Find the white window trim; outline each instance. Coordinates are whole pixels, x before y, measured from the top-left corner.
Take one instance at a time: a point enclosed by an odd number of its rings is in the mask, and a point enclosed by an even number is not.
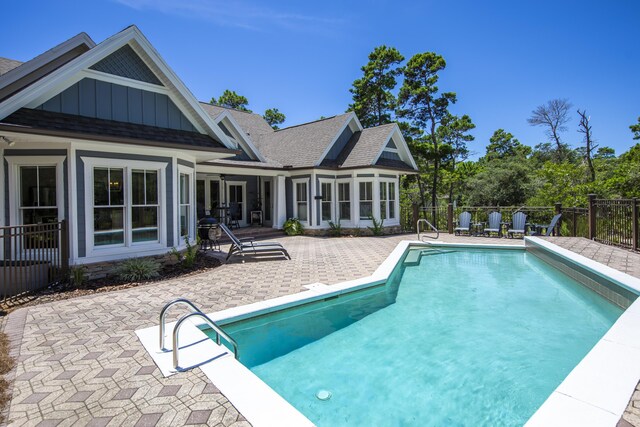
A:
[[[336,189],[335,179],[319,178],[319,188],[322,193],[323,199],[320,200],[320,209],[318,213],[318,217],[322,226],[327,226],[330,221],[335,223],[337,219],[337,215],[336,208],[337,204],[336,197],[337,192]],[[330,216],[331,216],[329,220],[322,220],[322,204],[325,203],[324,196],[324,192],[322,192],[322,188],[323,184],[329,184],[331,190],[330,212]]]
[[[246,191],[247,181],[229,181],[225,180],[225,195],[227,200],[223,201],[227,206],[230,206],[230,186],[242,186],[242,219],[239,223],[241,227],[248,226],[248,212],[247,189]]]
[[[344,227],[352,227],[354,223],[354,187],[355,187],[353,178],[343,178],[341,179],[336,179],[335,188],[336,201],[335,202],[336,209],[335,210],[335,216],[336,220],[340,221],[340,225]],[[347,220],[340,219],[338,194],[339,194],[338,188],[339,184],[345,184],[343,183],[349,184],[349,188],[350,218]]]
[[[58,221],[65,219],[64,200],[64,161],[67,156],[5,156],[8,166],[9,210],[9,225],[20,225],[21,221],[19,209],[20,185],[19,168],[22,166],[56,166],[56,204],[58,211]]]
[[[363,177],[354,179],[354,185],[355,217],[358,224],[372,225],[372,221],[369,219],[365,219],[361,218],[360,213],[360,183],[365,182],[370,182],[372,186],[372,216],[378,220],[379,218],[379,196],[377,187],[377,178],[373,177]]]
[[[311,204],[309,186],[310,182],[310,178],[302,178],[292,179],[293,206],[293,217],[299,219],[298,212],[297,188],[297,184],[302,183],[306,184],[307,201],[307,221],[300,221],[303,226],[309,227],[311,214]]]
[[[379,178],[378,183],[378,197],[379,199],[380,184],[384,183],[387,187],[386,191],[387,197],[387,205],[385,214],[387,217],[384,221],[389,223],[394,224],[399,222],[398,201],[399,197],[398,190],[398,185],[399,183],[397,179],[389,178]],[[395,189],[395,200],[393,201],[394,205],[394,217],[389,217],[389,188],[388,184],[393,182]],[[383,200],[378,200],[378,204],[379,206]]]
[[[183,237],[180,232],[180,208],[181,204],[180,199],[180,175],[185,174],[189,177],[190,199],[189,198],[190,218],[189,229],[188,233],[190,244],[196,243],[196,235],[195,231],[197,218],[196,205],[195,169],[184,165],[178,165],[177,176],[177,184],[178,191],[176,195],[176,200],[178,208],[177,213],[178,217],[176,235],[179,240],[175,246],[181,247],[186,246]],[[205,199],[206,197],[206,180],[205,182]]]
[[[166,249],[166,232],[167,228],[166,217],[166,171],[167,163],[161,162],[127,160],[106,158],[80,157],[84,163],[85,200],[85,226],[86,258],[97,257],[106,257],[125,254],[138,254],[142,251]],[[116,168],[123,168],[126,181],[124,197],[126,201],[125,216],[125,244],[119,245],[95,246],[93,237],[94,233],[93,210],[94,197],[93,190],[93,171],[95,167]],[[159,193],[158,198],[158,242],[148,242],[130,243],[131,223],[131,193],[130,186],[132,169],[158,170]]]

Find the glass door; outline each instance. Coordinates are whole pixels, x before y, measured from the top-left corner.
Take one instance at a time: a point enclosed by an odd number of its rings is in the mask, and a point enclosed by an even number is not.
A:
[[[265,225],[271,225],[272,221],[272,212],[273,208],[272,193],[272,182],[269,180],[263,180],[263,203],[264,219]]]

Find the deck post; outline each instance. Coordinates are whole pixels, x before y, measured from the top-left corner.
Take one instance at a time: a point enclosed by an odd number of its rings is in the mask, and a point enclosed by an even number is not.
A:
[[[415,231],[419,233],[419,229],[417,227],[417,222],[419,218],[419,209],[418,204],[414,203],[412,206],[412,220],[411,227],[412,231],[416,226]]]
[[[576,237],[577,233],[577,208],[574,206],[572,209],[572,225],[573,223],[572,230],[572,237]]]
[[[639,220],[638,215],[638,199],[633,197],[632,202],[632,234],[633,238],[632,247],[634,251],[637,251],[638,249],[639,238],[638,231],[639,224],[638,223]]]
[[[595,202],[596,194],[588,194],[588,208],[589,230],[589,239],[594,241],[596,234],[596,216],[597,212],[596,211]]]
[[[453,224],[453,204],[449,203],[447,207],[447,224],[448,232],[449,234],[453,234],[454,229]]]

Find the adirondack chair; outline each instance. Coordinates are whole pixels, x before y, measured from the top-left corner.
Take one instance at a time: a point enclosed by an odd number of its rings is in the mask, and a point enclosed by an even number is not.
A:
[[[507,231],[508,237],[513,238],[514,234],[520,234],[524,237],[526,230],[526,221],[527,215],[522,212],[517,212],[513,214],[511,226]]]
[[[455,235],[459,235],[463,232],[470,233],[470,231],[471,213],[464,211],[466,212],[462,212],[459,216],[459,221],[458,225],[459,226],[454,229],[454,233]]]
[[[554,216],[549,224],[537,224],[535,225],[536,229],[536,233],[533,234],[538,236],[543,235],[540,231],[545,230],[544,236],[550,236],[555,228],[562,215],[563,214],[558,214]]]
[[[502,223],[501,225],[502,217],[502,213],[495,211],[489,214],[488,219],[488,226],[484,229],[484,233],[487,237],[491,237],[491,233],[495,233],[498,237],[502,237]]]

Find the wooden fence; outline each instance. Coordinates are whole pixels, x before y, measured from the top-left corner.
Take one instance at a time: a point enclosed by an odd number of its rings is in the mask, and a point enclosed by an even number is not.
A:
[[[67,222],[63,221],[54,223],[10,226],[0,227],[0,237],[2,241],[0,248],[2,252],[2,271],[0,275],[0,298],[4,301],[38,290],[68,278],[69,260],[69,252]]]

